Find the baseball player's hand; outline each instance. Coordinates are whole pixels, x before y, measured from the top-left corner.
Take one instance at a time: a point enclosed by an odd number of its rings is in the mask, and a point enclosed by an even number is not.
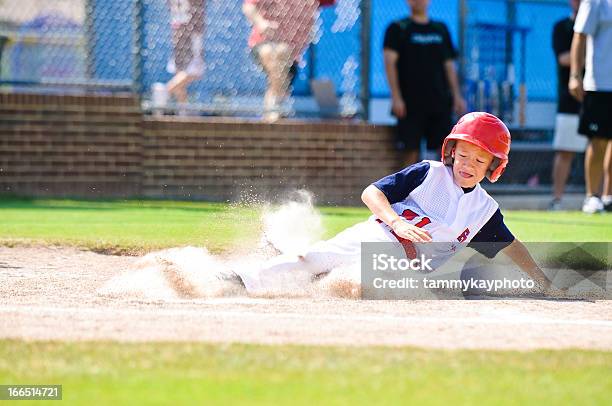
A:
[[[567,298],[568,296],[568,288],[561,288],[554,286],[550,284],[543,289],[543,293],[548,297],[553,298]]]
[[[428,242],[432,241],[431,235],[424,230],[409,223],[405,221],[401,218],[399,218],[390,223],[393,230],[398,236],[413,242]]]
[[[575,77],[571,77],[568,84],[569,93],[577,100],[582,103],[584,96],[584,92],[582,79],[577,78]]]
[[[464,115],[467,111],[467,107],[465,99],[460,95],[454,97],[453,104],[453,109],[455,113],[459,116],[460,116]]]
[[[404,102],[401,98],[397,97],[392,99],[392,111],[394,115],[398,118],[403,118],[406,114],[406,107]]]
[[[542,292],[546,297],[553,298],[566,298],[568,294],[568,288],[561,288],[554,286],[550,280],[546,279],[547,280],[537,281],[538,291]]]

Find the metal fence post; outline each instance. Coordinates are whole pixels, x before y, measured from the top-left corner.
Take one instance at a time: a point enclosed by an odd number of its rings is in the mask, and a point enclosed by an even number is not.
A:
[[[92,79],[95,73],[94,64],[94,58],[93,51],[94,41],[93,37],[94,33],[93,22],[93,12],[94,8],[92,2],[95,0],[87,0],[85,4],[85,23],[84,21],[85,28],[84,32],[85,38],[85,71],[86,79]]]
[[[371,46],[371,0],[362,0],[360,5],[361,23],[361,84],[360,96],[362,108],[362,116],[365,121],[369,121],[370,111],[369,105],[370,99],[370,68]]]
[[[514,47],[514,30],[507,30],[506,33],[505,65],[506,69],[505,76],[507,79],[508,75],[507,69],[508,70],[509,63],[513,63]],[[513,27],[516,25],[516,0],[506,0],[507,14],[506,12],[507,24]]]
[[[467,5],[467,0],[459,0],[458,28],[458,36],[459,58],[459,77],[461,82],[465,78],[466,66],[465,48],[466,44],[466,27]]]
[[[133,22],[134,31],[133,36],[133,46],[132,53],[134,66],[133,69],[133,86],[134,92],[140,96],[142,96],[143,92],[144,78],[143,79],[144,70],[142,54],[144,47],[144,11],[143,0],[135,0],[133,12],[134,13]]]

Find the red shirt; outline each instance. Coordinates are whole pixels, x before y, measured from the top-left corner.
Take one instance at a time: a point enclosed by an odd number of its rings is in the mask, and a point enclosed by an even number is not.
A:
[[[316,12],[319,6],[319,0],[245,0],[245,4],[254,4],[261,16],[267,20],[277,22],[278,28],[271,33],[264,35],[254,25],[248,43],[251,48],[265,41],[286,43],[290,46],[292,58],[297,61],[300,58],[303,51],[311,41],[312,30],[315,20]]]

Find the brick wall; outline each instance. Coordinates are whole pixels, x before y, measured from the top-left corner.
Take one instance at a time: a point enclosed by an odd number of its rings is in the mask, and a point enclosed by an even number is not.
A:
[[[141,197],[215,200],[219,201],[258,198],[281,201],[288,191],[304,187],[313,192],[318,204],[359,204],[359,192],[370,182],[394,171],[398,166],[397,155],[392,148],[392,128],[349,122],[283,122],[272,125],[243,119],[160,117],[143,116],[135,96],[68,96],[0,93],[0,194],[37,196],[120,198],[125,197]],[[499,183],[493,185],[483,184],[491,191],[520,191],[548,192],[553,155],[548,143],[541,149],[519,148],[515,142],[509,167]],[[574,189],[583,187],[582,166],[579,157],[568,186]],[[529,137],[529,131],[513,131],[514,141]],[[541,187],[526,187],[527,180],[537,176]]]
[[[0,93],[0,192],[7,194],[38,196],[122,197],[139,195],[142,176],[142,117],[137,98],[130,96],[67,96]]]
[[[144,133],[143,193],[152,197],[193,198],[212,200],[237,200],[243,197],[259,197],[272,200],[282,199],[289,190],[306,188],[314,193],[318,204],[353,204],[358,202],[361,190],[370,182],[383,176],[397,168],[396,155],[392,148],[391,133],[388,128],[355,123],[299,123],[295,122],[270,124],[222,119],[146,118],[143,123]]]
[[[0,193],[33,196],[58,196],[111,198],[139,196],[161,198],[224,200],[255,196],[267,199],[282,199],[289,190],[305,187],[314,193],[318,204],[350,204],[359,202],[359,193],[368,183],[395,170],[397,157],[392,148],[390,128],[347,122],[291,122],[271,125],[252,121],[232,119],[164,117],[143,117],[136,98],[132,96],[61,96],[0,93]]]

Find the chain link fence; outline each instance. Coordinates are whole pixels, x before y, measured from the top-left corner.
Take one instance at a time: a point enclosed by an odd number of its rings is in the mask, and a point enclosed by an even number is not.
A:
[[[325,7],[327,3],[316,0],[261,0],[257,1],[223,0],[144,0],[142,35],[146,54],[142,54],[143,70],[139,81],[144,95],[151,100],[150,108],[165,106],[168,97],[187,108],[227,115],[234,114],[292,114],[296,110],[304,112],[309,109],[308,101],[303,98],[312,94],[311,81],[316,79],[315,91],[323,96],[334,96],[328,101],[330,111],[336,108],[344,115],[355,115],[359,108],[361,52],[360,0],[342,0],[334,7]],[[177,58],[191,61],[178,61],[190,77],[183,80],[190,83],[188,95],[181,95],[181,78],[177,78]],[[186,55],[181,56],[181,43],[188,43]],[[191,54],[198,54],[196,60],[190,59]],[[335,94],[345,96],[335,101]]]
[[[0,84],[4,87],[10,86],[13,91],[26,91],[43,87],[46,91],[61,92],[71,88],[90,88],[132,90],[133,86],[132,30],[133,14],[130,2],[118,2],[113,6],[108,2],[91,3],[82,0],[0,0]],[[113,21],[112,36],[108,25],[108,21]]]
[[[556,72],[556,62],[552,47],[552,32],[554,24],[560,19],[569,16],[570,10],[567,2],[552,0],[524,0],[520,1],[492,0],[466,0],[464,7],[460,12],[464,29],[461,38],[462,59],[461,70],[463,74],[465,94],[470,108],[476,110],[486,110],[499,116],[512,125],[525,125],[525,111],[527,102],[552,102],[556,100],[557,81]]]
[[[19,92],[37,89],[60,92],[70,89],[135,91],[142,95],[144,109],[155,112],[285,116],[290,115],[367,116],[370,99],[384,99],[389,97],[382,57],[382,45],[385,29],[390,22],[409,15],[405,0],[40,0],[0,0],[0,85]],[[431,0],[430,17],[447,23],[455,44],[461,51],[460,65],[466,96],[471,108],[489,110],[511,120],[520,121],[520,112],[514,110],[519,100],[555,102],[556,94],[556,74],[551,42],[553,23],[569,14],[569,6],[562,0]]]

